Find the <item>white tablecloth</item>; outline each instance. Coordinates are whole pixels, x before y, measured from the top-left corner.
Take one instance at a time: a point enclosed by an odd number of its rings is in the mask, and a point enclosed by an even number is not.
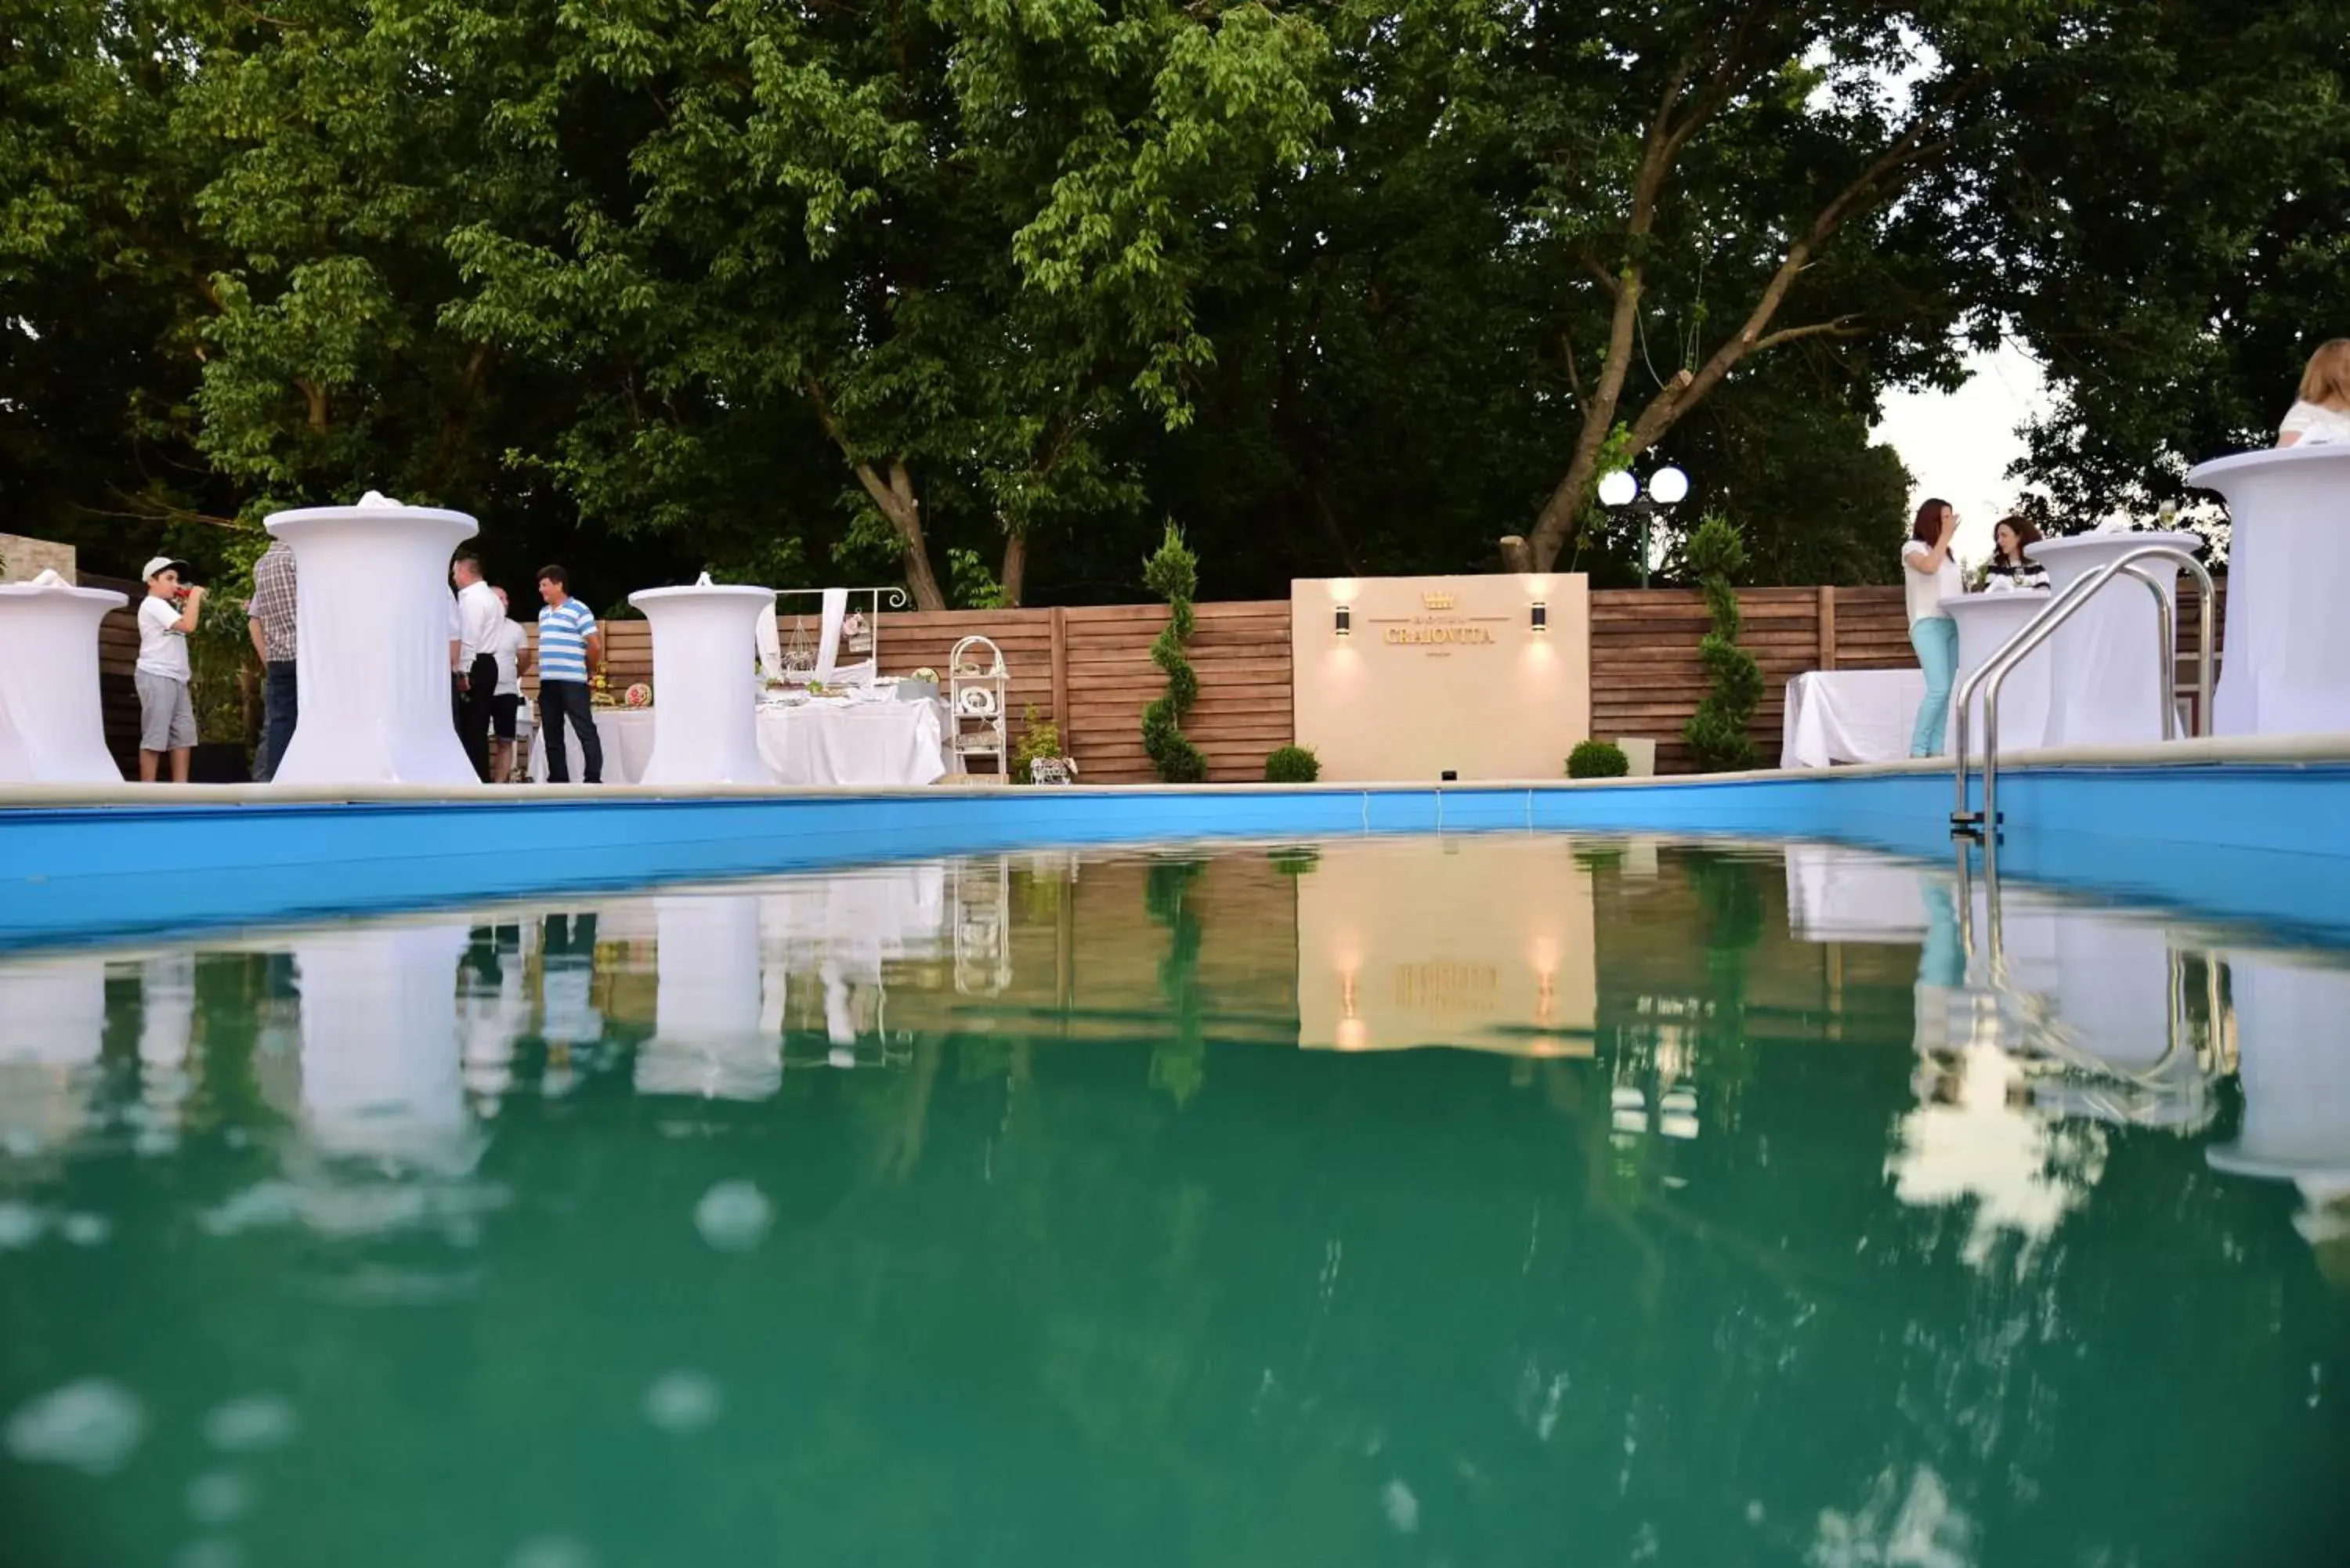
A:
[[[1788,684],[1783,735],[1782,768],[1820,768],[1841,763],[1868,763],[1901,760],[1908,756],[1911,733],[1925,691],[1923,672],[1915,669],[1887,670],[1814,671],[1797,675]]]
[[[818,701],[789,707],[762,706],[757,713],[757,738],[761,754],[777,784],[789,786],[837,785],[854,787],[918,786],[933,783],[948,772],[942,748],[941,704],[936,702],[874,701],[845,703]],[[604,751],[603,782],[619,784],[638,783],[653,747],[654,716],[652,710],[597,709],[595,717]],[[531,778],[545,781],[544,731],[533,738]],[[573,782],[584,779],[584,767],[576,738],[566,731]]]
[[[1955,752],[1957,691],[2040,612],[2054,596],[2047,591],[2020,591],[1961,596],[1943,602],[1960,631],[1960,659],[1953,689],[1952,715],[1945,738],[1945,753]],[[2049,643],[2044,643],[2012,668],[2001,685],[2000,719],[2002,755],[2045,745],[2055,666]],[[1982,756],[1985,732],[1983,693],[1979,691],[1970,708],[1970,751],[1977,759]]]
[[[2136,581],[2115,581],[2071,616],[2051,639],[2046,650],[2054,657],[2053,692],[2045,737],[2048,746],[2151,743],[2163,739],[2162,661],[2176,651],[2158,648],[2156,607],[2145,587]],[[2193,549],[2200,540],[2185,533],[2115,532],[2045,539],[2027,547],[2027,556],[2048,566],[2053,590],[2057,594],[2133,549],[2158,544]],[[2174,610],[2176,568],[2157,560],[2139,565],[2170,589]]]
[[[2223,663],[2214,705],[2214,732],[2223,734],[2350,733],[2350,618],[2340,610],[2343,584],[2350,578],[2350,445],[2303,446],[2240,454],[2200,465],[2189,474],[2189,483],[2220,492],[2229,499],[2230,522]]]
[[[1950,881],[1948,874],[1871,852],[1831,845],[1789,844],[1783,849],[1792,933],[1801,941],[1905,944],[1923,942],[1929,926],[1924,888],[1930,880]]]

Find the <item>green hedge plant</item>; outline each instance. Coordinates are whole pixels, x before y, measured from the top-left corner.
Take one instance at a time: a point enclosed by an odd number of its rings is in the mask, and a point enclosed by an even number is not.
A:
[[[1614,778],[1627,776],[1629,771],[1629,761],[1623,750],[1612,742],[1592,739],[1578,743],[1566,760],[1565,772],[1570,779]]]
[[[1295,744],[1286,744],[1274,750],[1267,756],[1264,772],[1265,782],[1278,784],[1311,784],[1318,781],[1319,774],[1318,756],[1311,748]]]

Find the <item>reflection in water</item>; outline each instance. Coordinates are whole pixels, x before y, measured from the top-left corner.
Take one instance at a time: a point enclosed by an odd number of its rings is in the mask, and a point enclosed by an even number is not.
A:
[[[819,1560],[1019,1562],[1245,1563],[1572,1561],[1970,1565],[2330,1561],[2332,1486],[2350,1455],[2337,1389],[2350,1372],[2350,965],[2065,899],[1851,852],[1505,836],[921,863],[222,939],[191,949],[0,960],[0,1423],[21,1434],[0,1481],[32,1561],[163,1561],[224,1542],[263,1563],[763,1561],[780,1533]],[[101,1471],[57,1432],[57,1395],[98,1381],[153,1416],[134,1461]],[[254,1402],[282,1416],[274,1442],[234,1449],[212,1428]]]

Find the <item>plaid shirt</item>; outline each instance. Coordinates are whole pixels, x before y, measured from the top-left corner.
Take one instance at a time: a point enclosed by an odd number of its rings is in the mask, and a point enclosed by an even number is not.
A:
[[[296,660],[297,649],[296,599],[296,562],[291,549],[283,540],[275,541],[255,564],[254,576],[255,593],[245,607],[249,618],[257,619],[262,626],[265,660],[272,663]]]

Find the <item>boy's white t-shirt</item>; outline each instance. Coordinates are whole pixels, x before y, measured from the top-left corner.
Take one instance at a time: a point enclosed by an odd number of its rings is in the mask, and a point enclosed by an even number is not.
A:
[[[1909,622],[1948,615],[1941,606],[1942,599],[1960,597],[1964,592],[1961,576],[1954,559],[1946,555],[1939,569],[1931,574],[1922,573],[1907,565],[1907,557],[1929,554],[1929,545],[1913,539],[1903,547],[1905,561],[1902,568]]]
[[[136,665],[137,670],[184,681],[191,678],[185,635],[177,628],[182,612],[168,599],[151,595],[143,599],[137,616],[141,643]]]
[[[2279,436],[2297,433],[2302,445],[2350,443],[2350,410],[2342,410],[2306,401],[2296,401],[2280,427]]]

